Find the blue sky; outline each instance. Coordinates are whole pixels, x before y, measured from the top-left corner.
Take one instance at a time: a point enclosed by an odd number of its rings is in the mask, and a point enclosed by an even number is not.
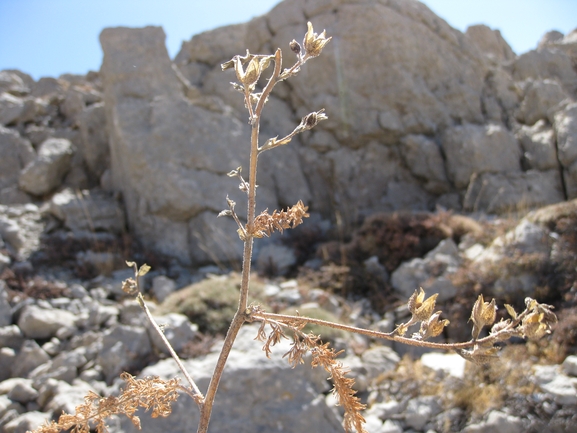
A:
[[[0,0],[0,69],[16,68],[28,73],[37,79],[43,76],[58,76],[63,73],[76,73],[83,74],[90,70],[99,70],[102,54],[98,41],[99,32],[106,27],[120,26],[139,27],[147,25],[162,25],[167,35],[167,46],[171,57],[177,53],[183,40],[187,40],[197,33],[227,24],[243,22],[269,11],[280,0],[4,0]],[[540,37],[547,31],[554,29],[567,33],[577,27],[577,0],[424,0],[423,2],[455,28],[464,32],[469,25],[482,23],[499,30],[518,55],[535,47]]]

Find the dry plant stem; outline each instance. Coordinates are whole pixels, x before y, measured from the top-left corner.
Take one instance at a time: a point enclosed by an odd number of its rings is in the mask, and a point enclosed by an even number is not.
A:
[[[272,90],[280,74],[282,60],[280,48],[275,52],[275,69],[260,98],[253,113],[249,90],[245,91],[245,99],[249,112],[251,127],[251,144],[249,170],[249,180],[247,222],[247,235],[244,241],[243,260],[239,305],[226,336],[201,409],[201,414],[197,433],[207,433],[215,396],[231,349],[240,329],[246,320],[246,311],[248,307],[249,284],[253,243],[254,222],[256,211],[256,181],[258,157],[258,145],[260,122],[260,118],[265,101]]]
[[[174,359],[184,376],[191,386],[192,394],[187,389],[187,394],[191,395],[191,396],[200,407],[202,407],[202,403],[204,398],[200,390],[182,363],[182,362],[163,332],[155,321],[142,296],[139,292],[137,298],[140,305],[146,314],[147,318],[163,341],[165,345],[168,349],[173,359]]]
[[[286,325],[287,322],[304,322],[328,327],[345,331],[369,336],[370,337],[384,339],[398,342],[409,345],[434,349],[450,350],[470,348],[476,345],[498,341],[497,334],[492,334],[483,338],[460,343],[438,343],[427,341],[413,339],[396,335],[394,331],[390,333],[385,333],[327,321],[301,316],[283,315],[259,311],[251,315],[252,320],[263,320],[272,321],[282,326]],[[507,329],[512,329],[521,322],[527,313],[521,313],[511,324]]]

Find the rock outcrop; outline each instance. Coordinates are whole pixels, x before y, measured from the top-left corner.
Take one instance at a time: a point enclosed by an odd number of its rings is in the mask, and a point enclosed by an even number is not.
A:
[[[313,60],[294,78],[278,86],[268,102],[262,122],[262,140],[290,132],[307,112],[324,108],[329,118],[311,132],[295,137],[290,145],[260,157],[258,210],[283,208],[301,199],[322,219],[351,226],[377,211],[449,209],[501,213],[545,205],[577,197],[575,110],[577,75],[572,65],[577,57],[575,33],[545,35],[535,50],[516,56],[498,31],[482,25],[471,26],[464,34],[455,30],[417,0],[323,0],[315,2],[299,0],[281,2],[268,13],[247,23],[223,27],[191,37],[171,62],[166,49],[164,32],[157,27],[104,29],[100,37],[105,57],[100,72],[81,77],[69,75],[35,81],[21,71],[9,70],[0,72],[0,163],[0,204],[22,204],[50,200],[53,223],[73,232],[89,230],[122,232],[125,228],[150,249],[178,259],[183,265],[238,261],[242,251],[233,220],[215,217],[224,207],[227,194],[241,206],[244,197],[226,173],[239,166],[247,166],[249,127],[242,99],[229,85],[235,78],[231,71],[222,72],[219,64],[246,50],[267,54],[302,36],[308,20],[333,37],[319,58]],[[81,209],[52,205],[71,192],[88,201],[86,222],[74,223]],[[107,201],[106,212],[96,212],[102,196]],[[286,49],[284,65],[290,65],[292,53]],[[121,201],[124,210],[115,211]]]

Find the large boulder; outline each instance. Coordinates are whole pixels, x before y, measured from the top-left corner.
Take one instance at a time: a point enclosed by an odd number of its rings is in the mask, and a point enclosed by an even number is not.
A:
[[[557,140],[558,158],[560,163],[563,168],[563,174],[567,191],[568,199],[577,198],[577,102],[569,105],[562,111],[558,112],[555,116],[554,128],[557,136]]]
[[[554,80],[547,79],[543,80],[535,80],[529,85],[518,112],[518,119],[522,122],[528,125],[532,125],[542,119],[547,120],[552,123],[554,112],[559,110],[559,106],[568,96],[564,91],[560,84]]]
[[[19,179],[19,185],[24,191],[37,196],[41,196],[50,192],[60,185],[64,177],[70,169],[70,162],[75,149],[69,139],[62,138],[51,138],[42,143],[35,158],[22,170]]]
[[[513,75],[517,81],[544,79],[552,79],[558,81],[571,96],[577,89],[577,74],[573,68],[571,58],[562,51],[546,48],[539,50],[534,50],[523,54],[516,59],[513,64]]]
[[[446,159],[446,166],[449,179],[453,182],[456,188],[461,189],[466,188],[472,175],[490,172],[514,173],[520,171],[521,149],[513,134],[499,124],[477,125],[468,124],[449,128],[444,133],[442,139],[442,146]]]
[[[298,152],[298,157],[291,153],[281,156],[262,155],[269,160],[282,159],[285,164],[294,161],[303,168],[312,197],[311,208],[332,219],[337,213],[346,221],[353,221],[370,212],[403,209],[427,209],[434,205],[435,197],[446,193],[451,187],[446,178],[441,153],[431,137],[456,123],[482,123],[485,115],[481,102],[490,62],[471,39],[454,29],[418,1],[325,1],[309,2],[298,0],[280,3],[267,14],[244,24],[220,28],[195,36],[185,44],[175,60],[176,65],[194,87],[204,94],[216,95],[240,117],[246,119],[242,102],[230,89],[229,81],[234,80],[234,71],[220,72],[220,63],[249,48],[251,52],[271,53],[277,47],[286,47],[291,38],[301,39],[309,19],[318,33],[325,27],[333,40],[325,47],[321,56],[307,64],[297,76],[277,87],[263,122],[263,131],[273,136],[290,132],[301,116],[324,107],[329,118],[308,134],[298,137],[289,145]],[[494,92],[497,106],[510,109],[517,104],[517,95],[510,95],[508,81],[495,71],[498,78]],[[289,50],[284,48],[284,65],[288,67],[294,60]],[[498,39],[505,57],[510,58],[505,42]],[[432,161],[417,153],[423,149]]]
[[[67,188],[53,196],[50,201],[47,210],[58,219],[64,223],[65,227],[74,232],[105,231],[119,234],[125,231],[125,215],[123,209],[117,201],[104,192],[96,189],[91,191],[75,192]]]
[[[466,193],[463,206],[466,211],[481,211],[496,214],[518,211],[539,207],[564,201],[565,197],[559,171],[555,170],[542,171],[530,170],[529,171],[506,174],[502,173],[484,173],[473,176]]]
[[[12,190],[17,189],[19,175],[21,171],[27,164],[33,160],[35,156],[34,151],[29,141],[21,137],[16,131],[0,126],[0,153],[2,156],[0,159],[0,203],[6,204],[12,202],[9,198],[14,195]]]
[[[523,153],[523,157],[522,161],[524,168],[545,171],[551,169],[559,169],[559,163],[557,159],[556,134],[552,127],[548,125],[546,121],[540,120],[532,126],[523,125],[517,133],[517,137],[521,145]]]
[[[114,28],[104,30],[101,35],[104,57],[102,72],[105,95],[105,106],[111,150],[111,170],[113,186],[123,193],[130,226],[146,245],[178,258],[185,263],[207,261],[214,257],[228,261],[240,258],[242,244],[236,239],[236,229],[226,220],[216,220],[216,214],[226,207],[226,194],[240,204],[246,199],[226,173],[239,166],[248,167],[249,126],[226,111],[210,111],[184,97],[178,75],[173,69],[164,44],[165,35],[161,28],[148,27],[143,29]],[[270,169],[259,178],[259,201],[262,207],[278,208],[276,189],[288,191],[284,176],[275,177],[275,171]],[[211,238],[222,232],[229,240],[207,251],[194,235],[200,226],[201,237]],[[298,165],[288,162],[288,168],[295,168],[290,174],[296,183],[306,186]],[[280,160],[274,166],[284,165]]]
[[[76,122],[80,131],[81,135],[79,150],[88,168],[95,176],[100,177],[110,165],[110,155],[106,125],[106,120],[104,104],[100,102],[89,106],[76,115]]]
[[[497,63],[514,60],[516,56],[511,48],[502,36],[499,30],[493,30],[485,25],[480,24],[478,25],[473,25],[468,27],[465,34],[470,41],[483,53],[494,62]]]
[[[423,4],[417,1],[307,2],[300,0],[295,2],[282,2],[268,14],[269,22],[277,25],[271,29],[271,47],[286,47],[288,41],[302,34],[307,17],[319,32],[326,27],[334,39],[323,51],[322,56],[307,65],[299,75],[291,80],[290,100],[293,107],[298,107],[297,113],[325,106],[330,118],[319,126],[333,132],[353,146],[375,134],[389,133],[393,136],[400,133],[430,134],[457,120],[463,122],[477,122],[483,119],[480,101],[487,66],[482,55],[463,34],[452,28]],[[285,55],[287,64],[292,61],[289,55]]]

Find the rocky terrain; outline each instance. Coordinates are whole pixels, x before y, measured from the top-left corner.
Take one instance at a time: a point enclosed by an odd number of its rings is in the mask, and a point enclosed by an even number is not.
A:
[[[270,12],[247,23],[220,28],[191,37],[173,60],[168,57],[162,28],[107,28],[99,35],[105,58],[99,72],[35,80],[20,70],[0,70],[0,432],[21,433],[80,403],[89,389],[106,396],[118,392],[120,371],[171,377],[178,373],[136,304],[119,290],[122,280],[132,275],[124,260],[150,264],[154,270],[144,280],[148,302],[202,387],[209,380],[221,336],[235,307],[236,270],[242,249],[233,220],[215,217],[226,205],[226,195],[243,204],[243,197],[226,173],[247,163],[249,128],[241,97],[229,87],[235,76],[221,70],[220,63],[246,51],[268,54],[283,46],[285,66],[290,64],[289,40],[302,38],[308,20],[334,38],[324,51],[269,99],[262,128],[263,139],[290,132],[306,113],[324,107],[329,119],[277,151],[263,154],[259,168],[258,209],[281,209],[303,199],[312,216],[297,230],[255,243],[255,297],[270,310],[299,312],[388,331],[407,317],[406,300],[418,287],[439,295],[438,306],[452,322],[440,341],[468,340],[470,308],[479,292],[521,309],[526,296],[554,305],[560,321],[555,332],[543,341],[506,346],[496,367],[467,365],[458,355],[430,353],[315,329],[344,352],[364,402],[368,432],[568,432],[577,429],[577,167],[577,33],[547,32],[534,50],[516,55],[497,31],[482,25],[470,27],[464,34],[452,28],[421,3],[411,0],[295,0],[282,2]],[[293,371],[281,355],[268,361],[254,340],[257,331],[247,326],[237,343],[226,372],[211,427],[216,431],[340,431],[340,412],[333,406],[325,373],[304,366]],[[179,430],[195,425],[197,415],[183,395],[170,419],[143,420],[144,431]],[[129,431],[133,427],[125,420],[112,420],[111,431]],[[190,302],[178,302],[184,292]]]

